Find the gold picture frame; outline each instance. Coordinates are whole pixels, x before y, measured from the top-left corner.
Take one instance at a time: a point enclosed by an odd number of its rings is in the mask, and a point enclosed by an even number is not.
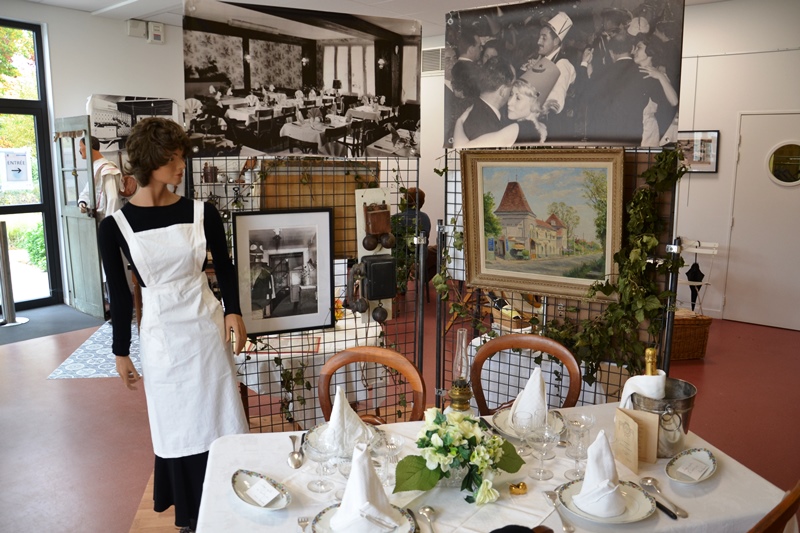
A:
[[[461,152],[466,281],[469,286],[589,300],[587,291],[593,283],[606,279],[615,280],[616,270],[613,258],[621,246],[623,165],[624,150],[620,148],[604,149],[549,149],[522,151],[518,150],[466,150]],[[598,292],[596,299],[609,299]]]

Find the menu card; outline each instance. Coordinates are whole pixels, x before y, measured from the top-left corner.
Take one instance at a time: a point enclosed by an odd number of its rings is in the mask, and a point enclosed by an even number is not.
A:
[[[615,458],[632,471],[638,474],[638,462],[642,461],[655,464],[657,457],[659,414],[643,411],[618,408],[615,417],[615,438],[613,446]]]

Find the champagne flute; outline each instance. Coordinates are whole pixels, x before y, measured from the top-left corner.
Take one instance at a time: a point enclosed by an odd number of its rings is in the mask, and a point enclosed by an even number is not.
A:
[[[527,456],[531,454],[531,450],[527,443],[527,440],[533,428],[533,414],[526,411],[518,411],[520,410],[514,412],[512,419],[512,427],[521,440],[521,444],[517,448],[518,455],[523,456]]]
[[[544,468],[544,460],[547,453],[555,447],[559,438],[559,433],[551,426],[546,423],[535,428],[534,429],[531,437],[531,441],[535,450],[539,452],[540,466],[531,471],[530,476],[535,479],[540,480],[546,480],[553,477],[553,472]]]
[[[533,422],[533,429],[542,425],[547,425],[555,430],[555,428],[552,421],[556,418],[551,418],[548,409],[545,408],[541,409],[537,409],[534,415]],[[548,450],[543,458],[545,460],[551,460],[555,458],[555,454],[552,450]]]
[[[322,493],[331,491],[335,485],[329,480],[325,480],[323,476],[327,475],[325,466],[335,454],[335,450],[334,446],[326,442],[318,440],[313,445],[310,439],[306,439],[303,445],[304,453],[308,456],[310,460],[317,463],[316,478],[308,483],[307,487],[311,492]]]

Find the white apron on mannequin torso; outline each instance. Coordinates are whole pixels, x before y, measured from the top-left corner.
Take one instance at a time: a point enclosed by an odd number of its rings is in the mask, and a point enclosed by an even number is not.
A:
[[[224,341],[224,319],[222,307],[211,291],[202,267],[206,254],[206,243],[203,227],[203,203],[195,200],[193,224],[180,224],[134,233],[121,210],[113,215],[129,247],[132,261],[142,278],[142,317],[140,335],[142,370],[153,446],[156,455],[163,458],[183,457],[205,452],[216,438],[228,434],[248,432],[248,425],[238,391],[230,348]]]

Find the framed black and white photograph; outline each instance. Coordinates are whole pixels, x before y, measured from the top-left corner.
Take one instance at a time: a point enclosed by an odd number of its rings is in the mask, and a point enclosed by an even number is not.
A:
[[[683,164],[687,167],[687,172],[700,173],[716,173],[718,169],[718,164],[719,130],[707,130],[705,131],[680,131],[678,135],[678,145],[684,156]]]
[[[471,286],[546,295],[568,296],[585,300],[590,285],[606,279],[614,280],[616,268],[613,258],[621,246],[622,210],[623,148],[603,149],[547,149],[532,151],[506,150],[468,150],[461,153],[465,253],[467,283]],[[596,299],[606,299],[599,292]]]
[[[457,11],[446,14],[445,48],[443,54],[445,84],[444,109],[444,147],[466,148],[529,145],[661,146],[675,141],[677,132],[684,6],[684,0],[645,1],[593,0],[589,3],[567,0],[536,1]]]
[[[332,209],[301,209],[235,213],[233,220],[234,242],[234,256],[239,282],[239,294],[242,314],[249,336],[331,327],[334,323],[333,303],[334,299],[332,237]]]
[[[201,156],[279,154],[311,154],[336,157],[357,157],[365,154],[398,157],[418,157],[421,79],[421,26],[418,21],[261,5],[230,4],[212,0],[195,0],[186,4],[183,31],[186,124],[196,152]]]

